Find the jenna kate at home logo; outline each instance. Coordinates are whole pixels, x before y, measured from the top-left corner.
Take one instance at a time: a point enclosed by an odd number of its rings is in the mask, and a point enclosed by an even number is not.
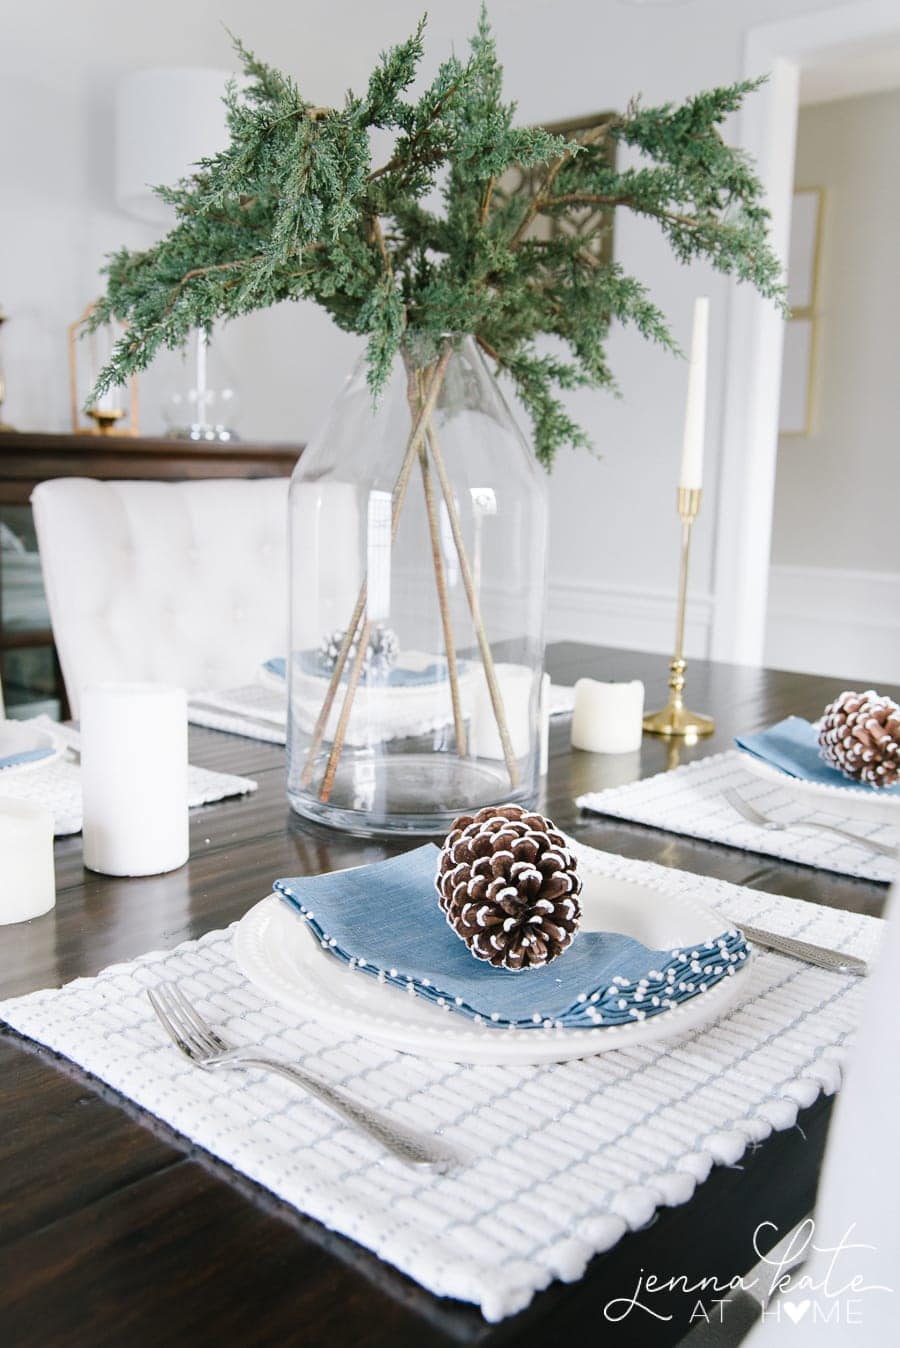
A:
[[[814,1218],[808,1218],[793,1231],[785,1246],[772,1252],[770,1239],[778,1234],[774,1222],[761,1222],[754,1233],[753,1245],[759,1261],[751,1274],[721,1280],[713,1276],[691,1278],[685,1274],[663,1277],[641,1270],[631,1295],[612,1299],[604,1306],[604,1317],[615,1324],[633,1315],[646,1315],[658,1321],[672,1321],[676,1316],[662,1308],[671,1293],[697,1296],[689,1320],[725,1323],[729,1295],[739,1290],[749,1292],[761,1303],[763,1320],[775,1320],[787,1326],[808,1322],[820,1325],[864,1325],[866,1300],[869,1296],[891,1294],[894,1288],[867,1279],[864,1271],[866,1256],[876,1247],[857,1239],[853,1222],[837,1243],[817,1242]],[[770,1254],[763,1254],[760,1244],[770,1246]],[[805,1271],[814,1258],[815,1273]]]

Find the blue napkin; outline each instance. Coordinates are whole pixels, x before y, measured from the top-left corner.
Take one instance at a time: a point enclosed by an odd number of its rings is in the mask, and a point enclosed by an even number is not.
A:
[[[816,728],[803,718],[792,716],[761,732],[735,738],[735,743],[742,749],[794,778],[822,784],[847,788],[870,794],[887,795],[900,795],[900,784],[887,788],[880,788],[853,781],[821,758]]]
[[[746,942],[734,928],[697,947],[666,951],[650,950],[631,937],[615,933],[579,932],[568,950],[545,967],[512,973],[477,960],[449,926],[439,906],[434,884],[440,849],[430,844],[388,860],[346,872],[278,880],[274,890],[304,918],[325,949],[350,967],[482,1023],[519,1028],[590,1028],[624,1024],[658,1014],[718,983],[747,957]]]
[[[448,678],[447,661],[438,660],[418,670],[394,666],[385,675],[371,681],[379,687],[404,687],[423,686],[446,682]],[[297,653],[296,658],[301,671],[308,676],[327,677],[331,671],[324,666],[317,651],[310,650]],[[265,661],[264,668],[270,673],[283,681],[286,676],[286,660],[282,656]],[[459,661],[459,673],[465,672],[466,662]],[[344,679],[348,672],[345,668]]]
[[[18,752],[0,757],[0,771],[26,763],[40,760],[52,756],[55,752],[54,747],[41,747],[30,750]]]

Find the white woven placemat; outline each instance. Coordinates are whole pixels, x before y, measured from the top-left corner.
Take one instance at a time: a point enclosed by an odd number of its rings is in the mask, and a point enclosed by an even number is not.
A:
[[[799,1107],[840,1085],[843,1053],[861,1012],[862,982],[763,951],[747,974],[747,997],[729,1016],[708,1029],[661,1045],[610,1052],[587,1060],[533,1068],[459,1066],[414,1058],[298,1018],[266,1000],[242,975],[232,957],[231,931],[217,931],[168,952],[155,952],[64,987],[0,1003],[0,1016],[17,1030],[68,1057],[290,1204],[371,1249],[437,1294],[475,1302],[492,1322],[520,1310],[553,1279],[579,1279],[590,1258],[649,1220],[657,1206],[685,1203],[715,1163],[736,1163],[748,1144],[793,1125]],[[255,1072],[207,1074],[191,1066],[174,1050],[152,1014],[145,989],[172,978],[182,984],[203,1014],[239,1043],[252,1043],[301,1063],[366,1103],[420,1128],[438,1131],[469,1160],[463,1169],[442,1177],[410,1171],[289,1084]],[[880,938],[881,921],[577,847],[581,865],[667,892],[688,890],[732,917],[870,957]]]
[[[46,766],[36,765],[27,769],[0,774],[0,795],[16,799],[35,801],[48,807],[54,813],[56,837],[80,832],[82,825],[82,806],[80,766],[67,758],[55,759]],[[258,783],[248,778],[216,772],[192,765],[188,768],[188,801],[191,808],[220,801],[228,797],[256,791]]]
[[[579,797],[576,802],[583,809],[839,873],[887,883],[897,878],[898,862],[816,829],[771,830],[749,823],[723,796],[724,789],[732,788],[757,809],[781,823],[790,824],[799,817],[818,818],[896,847],[898,840],[894,825],[856,816],[848,821],[840,817],[841,788],[827,788],[834,800],[824,798],[821,808],[814,797],[799,799],[790,787],[759,776],[743,765],[744,755],[736,751],[726,751],[642,780]]]
[[[283,688],[258,683],[227,690],[208,690],[192,694],[189,704],[189,720],[194,724],[272,743],[286,744],[286,700]],[[562,685],[551,685],[550,716],[554,717],[570,714],[574,706],[574,688]],[[429,715],[418,725],[410,725],[409,716],[400,706],[403,714],[398,718],[396,734],[425,733],[434,726],[434,717]],[[368,730],[368,720],[363,718],[357,739],[364,743]],[[310,702],[308,710],[313,722],[319,707]],[[391,725],[385,720],[386,737],[391,737]]]
[[[238,688],[223,690],[208,690],[190,695],[188,707],[188,719],[193,724],[267,742],[284,745],[286,741],[286,701],[284,693],[258,684],[249,684]]]

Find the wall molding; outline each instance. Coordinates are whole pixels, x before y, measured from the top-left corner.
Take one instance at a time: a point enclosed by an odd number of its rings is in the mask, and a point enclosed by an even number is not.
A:
[[[613,586],[580,579],[550,581],[547,617],[547,639],[580,641],[623,648],[672,654],[677,598],[674,591],[633,586]],[[689,595],[686,618],[686,652],[688,656],[703,657],[708,655],[714,608],[713,594]]]
[[[765,662],[776,668],[855,678],[869,685],[879,682],[900,683],[900,573],[787,565],[771,566]],[[676,612],[675,591],[619,585],[613,586],[580,578],[550,581],[546,639],[579,641],[665,654],[671,654]],[[686,625],[687,656],[702,657],[709,654],[714,612],[714,596],[708,592],[689,596]]]
[[[765,655],[766,664],[785,669],[856,678],[869,685],[878,681],[900,683],[900,573],[776,564],[771,567]]]

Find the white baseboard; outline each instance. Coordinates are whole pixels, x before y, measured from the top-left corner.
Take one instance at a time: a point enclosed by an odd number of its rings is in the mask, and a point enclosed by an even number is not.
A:
[[[869,686],[878,681],[900,683],[900,574],[788,565],[772,565],[770,577],[765,664],[778,668],[853,678]]]
[[[628,586],[604,586],[601,582],[550,580],[547,628],[547,640],[569,640],[653,652],[672,653],[676,614],[676,593]],[[689,596],[686,617],[686,655],[703,658],[708,654],[713,611],[712,595]]]

